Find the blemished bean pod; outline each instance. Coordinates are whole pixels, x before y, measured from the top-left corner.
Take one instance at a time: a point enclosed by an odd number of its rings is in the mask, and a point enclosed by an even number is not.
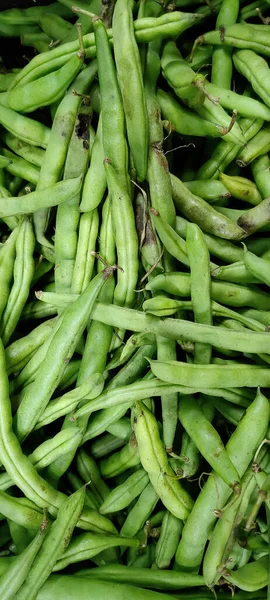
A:
[[[143,404],[138,402],[135,406],[135,419],[134,426],[136,438],[138,444],[140,459],[143,467],[147,472],[150,480],[154,488],[164,504],[177,518],[184,519],[188,516],[193,504],[189,495],[175,478],[174,473],[169,464],[167,455],[164,447],[160,439],[157,422],[154,416]]]
[[[181,539],[176,554],[176,562],[181,568],[196,571],[199,567],[207,540],[216,518],[214,512],[217,508],[222,509],[226,503],[230,495],[229,487],[213,471],[197,498],[192,511],[183,529]],[[266,432],[268,426],[269,410],[269,403],[265,396],[258,390],[256,397],[249,407],[230,438],[226,446],[226,450],[240,477],[243,476],[257,449]]]

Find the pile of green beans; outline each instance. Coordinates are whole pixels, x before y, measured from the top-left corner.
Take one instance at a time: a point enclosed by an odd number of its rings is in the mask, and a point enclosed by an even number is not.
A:
[[[0,10],[0,37],[16,39],[16,57],[6,56],[4,45],[0,68],[0,600],[138,600],[201,599],[270,600],[270,235],[270,0],[225,0],[108,0],[52,0],[48,5]]]

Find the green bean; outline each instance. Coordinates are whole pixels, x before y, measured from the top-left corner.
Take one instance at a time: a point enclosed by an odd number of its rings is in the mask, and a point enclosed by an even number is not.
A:
[[[262,257],[258,257],[254,254],[248,251],[245,246],[245,250],[244,259],[246,268],[257,278],[264,283],[270,287],[270,262]]]
[[[55,116],[47,149],[41,169],[37,189],[41,191],[59,180],[67,155],[68,147],[75,123],[77,113],[81,100],[80,95],[76,96],[72,92],[74,85],[76,90],[80,94],[85,94],[96,74],[97,67],[94,60],[90,65],[79,74],[74,81],[71,89],[68,90],[58,107]],[[48,210],[42,210],[34,216],[35,229],[37,241],[46,246],[50,245],[45,236],[45,232],[48,218]]]
[[[233,239],[237,240],[243,236],[241,229],[229,219],[223,215],[218,214],[216,210],[202,199],[192,194],[184,184],[178,178],[173,175],[171,175],[173,194],[174,201],[178,210],[186,217],[201,227],[202,230],[221,238],[228,239]]]
[[[80,217],[79,209],[80,193],[78,194],[57,208],[55,238],[55,255],[56,259],[55,278],[55,290],[60,292],[67,292],[71,291],[74,267],[76,258],[77,244],[77,233]],[[67,154],[63,178],[66,179],[75,177],[84,176],[88,163],[90,133],[89,128],[91,117],[91,112],[88,106],[82,104],[79,108],[76,119]]]
[[[216,524],[212,533],[211,540],[207,548],[203,563],[203,572],[208,586],[212,587],[221,577],[225,564],[231,564],[227,560],[227,556],[235,536],[234,529],[241,524],[245,514],[249,500],[256,487],[256,481],[250,467],[242,478],[241,483],[242,488],[240,497],[226,510],[226,519],[219,519]]]
[[[236,161],[239,166],[244,167],[260,156],[268,152],[270,148],[270,126],[267,125],[259,131],[248,143],[238,155]]]
[[[32,213],[46,207],[55,206],[62,202],[64,202],[71,197],[75,196],[79,192],[82,181],[80,177],[72,179],[69,179],[63,182],[62,181],[43,190],[31,192],[22,197],[12,197],[7,200],[6,198],[0,198],[0,216],[3,217],[15,215],[20,215]]]
[[[205,200],[211,204],[215,202],[220,198],[229,198],[231,194],[230,192],[221,181],[215,180],[194,180],[190,181],[185,181],[185,186],[194,194],[200,197]]]
[[[188,255],[190,263],[190,274],[191,296],[193,307],[195,322],[203,323],[208,325],[212,325],[211,294],[211,283],[210,270],[209,253],[200,228],[194,224],[187,223],[187,235],[186,240]],[[195,344],[194,362],[197,363],[207,364],[211,362],[211,357],[212,351],[211,346],[204,344]]]
[[[188,397],[184,395],[180,397],[179,408],[179,418],[184,428],[198,448],[200,452],[215,471],[234,491],[236,495],[240,493],[239,478],[238,474],[224,447],[221,439],[218,433],[205,416],[203,410],[192,396]]]
[[[39,24],[41,28],[50,38],[50,39],[59,40],[63,41],[68,34],[73,28],[72,24],[64,19],[59,15],[50,12],[46,12],[42,14],[39,20]]]
[[[204,82],[204,86],[208,94],[218,99],[221,106],[230,111],[237,110],[237,113],[242,116],[252,118],[252,117],[262,119],[268,121],[270,120],[270,112],[268,106],[253,98],[243,96],[235,92],[218,86],[205,80]],[[221,50],[218,47],[214,52]],[[234,61],[235,54],[233,58]]]
[[[32,454],[28,455],[28,460],[35,466],[36,470],[40,470],[46,467],[64,452],[70,451],[73,447],[78,445],[78,442],[81,438],[81,432],[77,429],[69,427],[64,433],[62,431],[57,434],[51,439],[44,442],[33,451]],[[0,477],[0,489],[4,491],[14,484],[8,473],[2,473]]]
[[[77,454],[77,458],[76,462],[79,475],[81,476],[85,483],[89,485],[91,489],[95,492],[96,496],[100,498],[101,502],[107,497],[109,493],[109,489],[107,485],[101,477],[99,469],[94,460],[82,447]]]
[[[153,588],[159,590],[178,590],[184,588],[201,586],[204,582],[202,576],[193,574],[177,572],[169,570],[137,569],[131,567],[127,567],[123,565],[110,565],[89,570],[84,573],[88,580],[88,582],[92,581],[92,585],[94,581],[101,579],[111,583],[115,581],[123,583],[129,581],[134,586],[148,588]],[[145,598],[147,598],[145,589],[144,591]]]
[[[205,99],[205,95],[198,85],[196,87],[196,74],[193,70],[183,58],[175,43],[170,41],[165,44],[163,51],[161,60],[162,72],[169,84],[174,90],[177,96],[184,100],[189,107],[194,108],[204,103]]]
[[[217,347],[221,347],[225,349],[254,353],[263,352],[270,353],[269,347],[269,342],[265,334],[254,332],[249,332],[246,336],[244,333],[235,335],[224,330],[224,328],[208,326],[196,324],[179,319],[166,319],[165,323],[163,319],[152,318],[151,315],[144,315],[142,312],[97,302],[92,314],[92,319],[117,327],[125,326],[133,331],[155,333],[171,339],[180,339],[198,341],[209,343]],[[72,296],[69,302],[75,300]],[[49,301],[53,301],[51,295]]]
[[[116,512],[125,508],[144,490],[149,481],[147,473],[143,469],[139,469],[129,477],[128,477],[124,483],[120,485],[115,487],[109,494],[106,498],[101,505],[99,510],[101,514],[105,514],[113,512]]]
[[[56,571],[60,570],[71,564],[84,560],[88,560],[105,550],[109,548],[113,548],[119,546],[124,546],[138,548],[139,544],[138,540],[126,538],[118,536],[103,536],[90,533],[85,533],[72,540],[68,548],[57,562],[53,570]]]
[[[88,378],[83,384],[68,392],[62,396],[53,400],[49,404],[40,417],[36,424],[35,429],[38,429],[54,421],[62,416],[66,415],[76,408],[77,404],[84,398],[93,398],[99,395],[102,391],[104,384],[104,377],[99,373],[95,373]]]
[[[251,167],[252,173],[256,184],[263,198],[265,198],[270,195],[270,169],[269,171],[270,163],[269,158],[267,154],[266,154],[259,157],[252,162]]]
[[[21,439],[25,438],[37,422],[39,418],[49,402],[51,395],[56,388],[63,372],[65,364],[70,360],[77,344],[89,319],[94,302],[99,292],[108,278],[112,275],[112,268],[108,268],[94,278],[87,287],[85,291],[78,299],[78,300],[65,311],[61,325],[51,341],[45,360],[40,368],[36,378],[31,386],[31,390],[24,397],[18,409],[16,417],[16,430]],[[33,396],[35,399],[35,410],[33,410]]]
[[[204,369],[200,365],[183,363],[176,361],[170,361],[164,362],[156,360],[156,361],[151,360],[150,362],[153,373],[165,382],[172,384],[177,384],[180,379],[182,384],[190,387],[194,386],[199,389],[215,387],[259,387],[268,387],[269,381],[269,376],[268,369],[257,365],[241,364],[224,365],[220,366],[216,365],[205,365]]]
[[[32,330],[30,333],[7,346],[6,351],[6,365],[8,373],[9,374],[17,372],[23,368],[27,363],[39,346],[41,346],[46,339],[54,325],[54,319],[50,319]]]
[[[229,176],[220,172],[220,179],[228,189],[231,193],[233,197],[247,202],[253,205],[259,204],[262,200],[261,195],[256,185],[252,182],[246,178],[235,176]]]
[[[34,260],[33,256],[35,240],[31,223],[26,217],[21,223],[16,241],[16,257],[14,263],[14,268],[13,272],[14,282],[4,311],[3,311],[0,328],[3,343],[6,345],[15,329],[18,322],[25,303],[29,294],[30,284],[33,276],[34,268]]]
[[[57,71],[48,74],[41,78],[23,85],[18,85],[8,90],[8,102],[11,109],[25,113],[32,112],[38,108],[48,105],[62,98],[65,91],[73,81],[76,76],[81,70],[83,66],[84,56],[84,52],[82,49],[71,58],[61,67]]]
[[[5,574],[1,576],[0,587],[1,598],[4,600],[11,600],[20,588],[28,574],[39,551],[42,546],[45,537],[47,533],[45,528],[41,528],[32,541],[27,547],[10,565]]]
[[[228,486],[213,471],[196,500],[194,507],[183,529],[182,536],[176,554],[176,562],[182,568],[192,570],[197,570],[200,565],[208,535],[213,526],[216,517],[213,511],[218,508],[222,509],[228,499],[230,494]],[[231,436],[226,446],[226,450],[241,478],[244,474],[261,440],[264,436],[268,425],[268,415],[269,407],[265,397],[258,391],[255,399],[247,409],[242,419]],[[262,411],[266,410],[267,419],[262,418]]]
[[[179,103],[171,96],[159,88],[157,94],[157,99],[163,116],[166,120],[166,128],[170,131],[175,131],[181,135],[207,137],[219,137],[226,138],[226,143],[231,143],[226,137],[226,132],[222,126],[217,123],[215,123],[201,115],[193,112]],[[240,148],[243,142],[240,142]],[[233,142],[235,145],[235,140]]]
[[[38,33],[27,32],[22,35],[21,34],[20,42],[21,40],[21,45],[25,46],[29,46],[34,48],[36,49],[38,53],[47,52],[50,47],[51,40],[52,39],[40,30],[40,32]]]
[[[119,452],[105,458],[100,461],[100,467],[101,475],[106,478],[116,477],[115,476],[124,472],[128,469],[139,464],[140,462],[140,457],[138,451],[137,443],[134,435],[132,434],[128,444],[123,447]]]
[[[245,565],[234,571],[227,570],[225,576],[225,580],[235,585],[239,588],[246,591],[252,592],[263,588],[267,585],[268,581],[268,563],[269,561],[268,556],[263,556],[257,560],[249,563]]]
[[[96,440],[91,444],[91,454],[96,460],[101,459],[107,455],[114,452],[120,448],[124,450],[125,443],[123,439],[117,437],[110,433],[106,433]],[[131,458],[132,463],[133,458]]]
[[[85,492],[85,496],[84,505],[88,508],[92,510],[98,511],[100,506],[100,502],[93,492],[86,487]],[[69,470],[67,474],[67,479],[69,486],[73,493],[83,488],[83,483],[81,479],[77,475],[73,473]],[[56,479],[54,476],[54,472],[51,473],[50,465],[47,471],[48,476],[51,481],[55,481],[55,485],[57,485],[57,481],[58,477]]]
[[[232,58],[232,52],[231,48],[223,47],[215,48],[214,46],[212,57],[212,67],[211,78],[212,82],[222,88],[230,90],[231,86],[232,73],[233,69]],[[225,28],[236,23],[239,10],[239,1],[229,0],[224,0],[221,4],[216,22],[216,29]]]
[[[3,138],[8,147],[14,152],[23,158],[36,166],[41,167],[44,157],[45,151],[42,149],[32,145],[26,143],[26,142],[22,141],[8,132],[4,134]]]
[[[246,267],[244,261],[236,262],[230,265],[222,266],[215,269],[211,272],[211,276],[220,280],[229,282],[234,283],[239,283],[240,285],[244,285],[252,283],[260,283],[260,280],[250,273]]]
[[[156,547],[156,564],[159,569],[165,569],[170,567],[170,563],[173,558],[178,545],[183,525],[182,521],[173,516],[169,511],[166,511],[162,524],[160,535]]]
[[[9,298],[13,275],[14,265],[16,258],[16,248],[18,236],[21,231],[21,227],[17,226],[14,230],[9,236],[1,250],[0,264],[1,282],[0,312],[1,318],[6,308]]]
[[[118,81],[122,96],[127,128],[127,135],[131,153],[139,182],[146,178],[148,153],[148,125],[146,109],[146,101],[144,93],[143,82],[139,52],[134,33],[132,13],[132,4],[118,0],[114,11],[112,29],[114,40],[114,51]]]
[[[57,518],[51,526],[33,563],[31,569],[24,582],[17,593],[18,600],[29,599],[35,599],[38,591],[46,580],[52,571],[54,566],[58,559],[63,553],[69,544],[73,530],[82,511],[86,489],[82,488],[70,497],[63,503],[58,512]]]
[[[235,52],[233,58],[234,64],[236,68],[251,84],[253,89],[268,107],[269,105],[270,107],[269,96],[270,74],[268,64],[265,59],[264,59],[251,50],[242,50]]]
[[[152,513],[158,501],[158,496],[151,483],[149,482],[144,489],[140,494],[138,499],[134,506],[130,510],[123,524],[121,529],[120,534],[124,536],[135,537],[143,526]]]
[[[222,139],[215,149],[210,159],[203,164],[197,172],[196,177],[200,179],[205,179],[218,178],[220,170],[224,172],[228,166],[234,160],[243,147],[239,145],[227,145]],[[254,137],[259,132],[263,125],[263,119],[254,119],[242,118],[239,122],[246,139],[248,141]]]
[[[175,210],[172,198],[172,190],[169,175],[168,163],[162,147],[164,135],[162,125],[160,121],[160,113],[159,104],[156,95],[157,80],[160,73],[160,59],[159,55],[161,40],[157,41],[149,45],[146,54],[145,77],[145,92],[149,129],[149,149],[147,178],[149,186],[151,205],[157,209],[161,216],[169,225],[174,226],[175,222]],[[166,203],[163,199],[166,198]]]
[[[3,92],[7,91],[11,83],[16,76],[19,71],[18,69],[11,69],[13,70],[7,73],[1,73],[0,76],[0,92]]]
[[[237,48],[250,49],[266,56],[270,55],[269,43],[267,26],[263,25],[253,26],[249,24],[236,23],[223,27],[219,30],[208,32],[196,39],[195,45],[203,43],[221,46],[224,44],[226,46],[232,46]]]
[[[11,133],[27,143],[46,148],[48,144],[50,133],[50,129],[37,121],[17,113],[11,109],[2,105],[0,107],[0,123]]]
[[[219,258],[229,263],[243,260],[243,256],[244,254],[243,249],[238,247],[232,243],[227,240],[223,240],[222,238],[215,237],[210,234],[203,232],[203,236],[209,250],[210,254]],[[182,217],[178,216],[176,218],[176,231],[181,237],[186,238],[187,225],[188,221]],[[186,186],[189,187],[188,182],[184,182]],[[213,182],[208,180],[209,184]]]
[[[82,197],[80,207],[81,212],[93,211],[101,202],[106,189],[107,182],[103,163],[104,153],[102,143],[102,116],[100,112],[96,135],[91,155],[91,160],[89,168],[86,174],[82,191]]]
[[[212,281],[211,286],[211,296],[213,300],[231,306],[247,306],[264,310],[268,310],[270,305],[266,294],[254,287],[250,288],[235,284],[221,281]],[[168,293],[178,296],[190,296],[191,290],[191,282],[190,275],[186,273],[168,273],[159,275],[146,285],[146,289],[157,292],[158,291],[163,290]]]
[[[31,7],[23,9],[16,8],[12,8],[2,11],[0,17],[1,23],[19,24],[23,23],[28,24],[36,24],[39,20],[41,14],[52,11],[55,14],[60,15],[64,17],[71,17],[71,12],[57,2],[53,2],[50,6],[35,7]]]
[[[123,368],[109,384],[108,388],[112,390],[115,385],[127,385],[135,381],[137,377],[140,377],[142,373],[147,367],[147,357],[152,357],[154,354],[156,349],[154,345],[150,346],[151,345],[140,348],[135,355]],[[84,441],[94,438],[102,433],[113,423],[124,415],[128,409],[132,407],[133,401],[128,402],[118,407],[105,408],[96,413],[91,415],[89,421],[86,432],[85,431]]]
[[[188,493],[182,487],[178,481],[174,479],[174,474],[169,464],[166,452],[160,439],[157,422],[154,416],[142,403],[138,402],[135,406],[135,417],[134,428],[139,450],[140,458],[142,465],[147,472],[150,480],[154,488],[164,504],[176,517],[185,519],[189,513],[192,506],[192,501]]]
[[[6,167],[7,171],[15,175],[27,180],[32,183],[36,185],[38,180],[39,174],[39,169],[35,166],[23,158],[17,156],[12,152],[4,148],[0,148],[0,152],[2,153],[4,157],[8,158],[11,162]]]

